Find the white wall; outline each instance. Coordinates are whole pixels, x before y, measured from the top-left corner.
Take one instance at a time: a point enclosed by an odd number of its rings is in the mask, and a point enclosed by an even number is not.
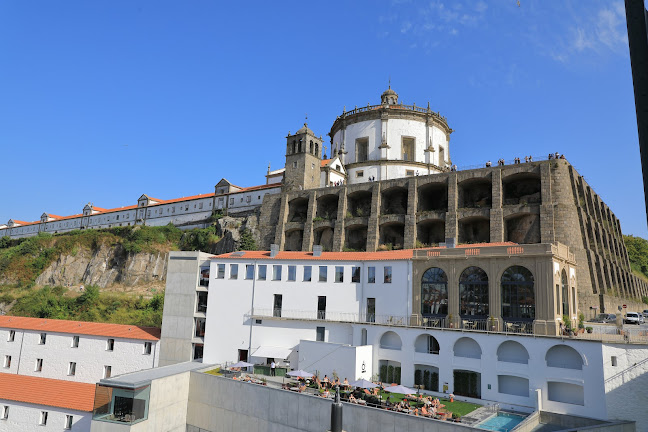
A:
[[[610,419],[629,419],[637,421],[637,431],[648,431],[648,409],[646,409],[648,402],[648,345],[620,345],[604,344],[602,352],[602,358],[605,382],[605,400]],[[612,366],[612,356],[616,357],[616,366]]]
[[[157,341],[152,341],[151,355],[144,355],[144,340],[131,340],[115,338],[114,348],[112,352],[106,351],[106,342],[108,337],[80,335],[79,348],[71,347],[74,334],[47,333],[46,345],[39,344],[41,332],[16,330],[14,342],[7,342],[9,330],[2,328],[0,332],[0,370],[5,373],[16,373],[23,375],[90,383],[95,383],[104,377],[104,366],[109,364],[113,376],[143,369],[147,369],[157,366]],[[12,356],[11,368],[7,369],[1,368],[4,364],[4,359],[7,354]],[[76,362],[76,372],[74,376],[68,376],[69,362]],[[35,372],[36,359],[43,359],[42,372]]]
[[[358,347],[336,343],[318,342],[306,340],[302,340],[299,345],[299,361],[295,368],[308,371],[314,373],[318,371],[321,379],[325,374],[332,379],[335,371],[342,382],[346,377],[349,382],[364,378],[368,380],[371,379],[372,371],[371,366],[372,346],[360,346]]]
[[[3,406],[9,406],[9,414],[7,420],[0,420],[0,432],[32,432],[55,431],[63,431],[65,426],[66,415],[73,415],[73,421],[72,432],[88,432],[90,428],[92,413],[65,409],[48,406],[30,404],[19,402],[3,400],[0,399],[0,411]],[[43,426],[39,424],[42,410],[48,412],[47,424]]]

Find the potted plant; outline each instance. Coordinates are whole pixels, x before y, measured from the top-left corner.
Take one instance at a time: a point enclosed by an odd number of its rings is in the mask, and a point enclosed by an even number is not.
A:
[[[460,422],[460,415],[457,414],[453,412],[452,414],[452,418],[454,422]]]
[[[583,333],[585,330],[585,324],[584,326],[585,317],[583,313],[581,312],[579,312],[578,317],[578,331],[579,333]]]
[[[490,329],[491,331],[495,331],[497,330],[497,326],[496,321],[494,316],[490,316],[489,320],[490,324]]]
[[[451,314],[448,315],[449,328],[454,328],[453,315]]]
[[[586,333],[592,333],[593,329],[593,327],[589,326],[584,329],[588,332]]]

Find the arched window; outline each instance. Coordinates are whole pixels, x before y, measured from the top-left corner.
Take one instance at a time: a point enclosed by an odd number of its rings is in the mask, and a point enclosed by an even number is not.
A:
[[[319,146],[316,142],[315,144],[315,155],[318,156],[319,154]]]
[[[562,299],[562,315],[570,315],[569,300],[569,286],[568,282],[567,275],[564,269],[562,270],[561,277]]]
[[[425,271],[422,277],[421,284],[421,311],[422,315],[448,315],[447,275],[442,269],[436,267],[432,267]]]
[[[302,140],[300,139],[298,146],[298,150],[301,154],[302,150]]]
[[[472,266],[465,269],[462,273],[459,280],[460,312],[460,316],[489,316],[489,308],[488,277],[484,270],[478,267]]]
[[[527,268],[520,266],[511,266],[504,271],[501,280],[502,310],[502,318],[512,320],[533,320],[535,315],[534,279],[532,274]]]
[[[296,151],[296,141],[293,141],[292,144],[292,153],[295,153]]]
[[[310,153],[312,154],[314,151],[313,141],[311,139],[310,144]]]

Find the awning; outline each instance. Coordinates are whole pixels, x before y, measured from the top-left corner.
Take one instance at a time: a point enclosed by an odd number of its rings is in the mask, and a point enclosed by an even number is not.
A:
[[[278,347],[266,346],[261,346],[250,355],[253,357],[269,358],[273,358],[286,359],[292,352],[291,348]]]

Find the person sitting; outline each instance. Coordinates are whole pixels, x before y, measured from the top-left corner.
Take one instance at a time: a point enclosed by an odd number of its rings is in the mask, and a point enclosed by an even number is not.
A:
[[[324,390],[324,392],[320,395],[325,398],[329,398],[330,396],[330,392],[328,390]]]
[[[565,155],[563,154],[562,154],[559,156],[561,157],[559,158],[564,160],[565,159]]]
[[[353,394],[350,394],[349,397],[349,402],[352,403],[357,404],[358,402],[357,400]]]
[[[491,167],[491,165],[492,165],[490,160],[486,162],[485,166],[487,167]]]
[[[344,385],[347,386],[349,385],[348,378],[347,380],[346,376],[343,382]]]
[[[300,385],[299,386],[299,392],[301,393],[305,391],[306,389],[306,385],[304,384]]]

